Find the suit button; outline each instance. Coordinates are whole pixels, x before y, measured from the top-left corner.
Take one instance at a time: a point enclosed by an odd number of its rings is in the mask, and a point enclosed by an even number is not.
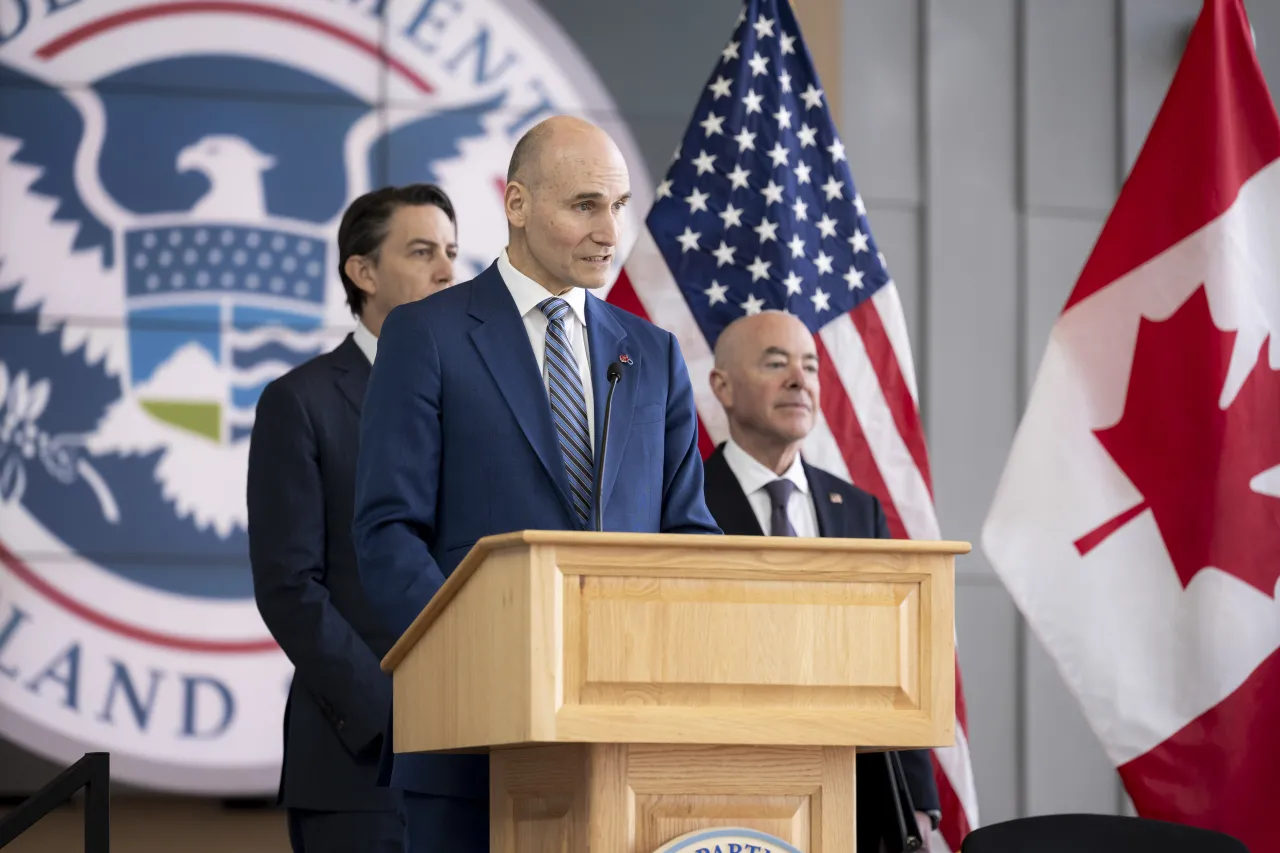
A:
[[[343,719],[338,719],[336,723],[336,729],[341,730],[344,728],[345,722]]]

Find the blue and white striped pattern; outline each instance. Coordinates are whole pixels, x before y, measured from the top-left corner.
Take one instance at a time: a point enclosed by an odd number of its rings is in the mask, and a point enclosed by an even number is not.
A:
[[[593,461],[588,424],[585,395],[578,366],[567,336],[564,321],[571,308],[563,298],[551,297],[537,304],[548,320],[545,348],[545,366],[552,417],[558,434],[575,509],[581,524],[587,526],[591,515],[592,499]]]

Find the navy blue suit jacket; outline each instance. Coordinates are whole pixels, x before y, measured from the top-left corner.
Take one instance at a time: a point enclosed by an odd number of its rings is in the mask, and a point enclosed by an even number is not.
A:
[[[881,504],[873,495],[824,470],[802,463],[813,499],[820,537],[836,538],[892,538]],[[882,753],[864,753],[857,756],[857,850],[877,850],[881,839],[896,841],[897,829],[893,811],[890,781]],[[706,461],[705,482],[707,504],[720,527],[729,535],[765,535],[758,520],[736,477],[724,458],[721,444]],[[898,752],[915,810],[936,812],[939,808],[939,797],[929,750],[903,750]]]
[[[370,600],[397,636],[406,629],[480,537],[528,529],[579,530],[545,387],[522,319],[495,263],[474,279],[393,310],[384,323],[363,410],[353,532],[361,576]],[[602,486],[603,524],[606,531],[719,534],[703,498],[703,463],[697,448],[697,417],[688,373],[674,335],[588,294],[586,302],[586,333],[594,396],[595,458],[599,460],[609,364],[629,355],[615,392]],[[487,797],[487,756],[398,755],[391,758],[390,785],[435,795]]]
[[[391,701],[391,681],[378,664],[399,635],[390,633],[368,602],[361,586],[351,534],[360,409],[370,370],[369,362],[350,335],[335,349],[306,362],[267,385],[258,402],[249,453],[247,494],[249,543],[256,602],[265,623],[296,669],[286,707],[280,800],[288,807],[330,811],[390,809],[396,807],[396,793],[377,786],[378,759]]]

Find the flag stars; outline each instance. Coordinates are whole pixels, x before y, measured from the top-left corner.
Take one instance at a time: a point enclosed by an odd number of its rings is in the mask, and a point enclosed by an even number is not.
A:
[[[722,213],[719,214],[720,218],[724,221],[726,230],[735,226],[741,226],[741,218],[743,210],[735,207],[731,202]]]
[[[740,306],[748,316],[760,313],[764,306],[764,302],[758,298],[753,294],[750,294],[745,302],[740,305]]]
[[[695,187],[689,196],[684,199],[689,205],[691,214],[700,210],[703,211],[708,211],[707,202],[710,194],[702,192]]]
[[[709,154],[705,151],[700,151],[699,156],[692,161],[697,170],[698,175],[714,172],[714,163],[716,156]]]
[[[761,76],[767,73],[769,58],[761,55],[757,50],[748,62],[753,76]]]
[[[807,221],[808,217],[807,212],[808,204],[801,199],[797,199],[792,206],[793,213],[796,219],[802,221]]]
[[[664,179],[658,186],[655,192],[656,199],[671,198],[672,194],[671,190],[672,186],[672,180],[668,179]]]
[[[855,195],[854,202],[855,208],[860,216],[865,216],[867,211],[866,207],[860,193]]]
[[[736,248],[728,245],[722,240],[718,248],[712,252],[717,261],[717,268],[733,262],[733,258]]]
[[[709,297],[709,307],[721,303],[727,304],[726,294],[729,288],[725,285],[721,285],[714,279],[710,286],[702,292]]]
[[[745,189],[749,187],[748,180],[750,171],[743,168],[740,164],[736,164],[734,169],[728,176],[731,183],[731,188],[734,189],[740,188]]]
[[[779,109],[773,116],[778,123],[779,129],[789,129],[791,126],[791,112],[781,105]]]
[[[835,139],[831,145],[825,148],[831,154],[833,163],[842,161],[846,159],[845,154],[845,148],[841,140]]]
[[[748,131],[744,126],[734,138],[738,145],[740,151],[755,150],[755,139],[758,134]]]
[[[792,269],[783,282],[789,295],[801,295],[802,289],[803,279]]]
[[[782,92],[789,93],[792,91],[791,84],[791,76],[789,72],[783,71],[783,73],[779,75],[779,83]]]
[[[825,251],[820,251],[814,261],[816,267],[820,274],[832,274],[833,270],[833,258],[825,253]]]
[[[717,134],[723,135],[723,127],[724,117],[718,116],[713,113],[709,113],[707,117],[699,124],[704,130],[706,137],[710,137]]]
[[[753,26],[756,31],[757,39],[763,39],[774,35],[773,28],[775,21],[760,15],[757,19]]]
[[[722,51],[722,61],[726,63],[733,59],[739,59],[739,52],[740,42],[736,40],[731,40]]]
[[[795,167],[794,172],[799,184],[810,184],[811,180],[810,175],[812,167],[802,162]]]
[[[828,214],[824,213],[821,219],[817,224],[822,237],[835,237],[837,228],[837,221],[831,218]]]
[[[753,113],[762,113],[762,108],[763,96],[751,89],[743,96],[742,101],[745,107],[746,114],[749,115]]]
[[[714,96],[714,101],[722,97],[729,97],[731,94],[731,89],[732,81],[722,76],[718,75],[716,80],[709,85],[708,90],[712,92]]]
[[[776,233],[779,225],[764,218],[753,230],[757,234],[761,244],[770,241],[777,241]]]
[[[830,295],[819,288],[815,292],[810,298],[814,305],[815,311],[819,313],[830,309],[829,302]]]
[[[811,82],[804,92],[800,93],[800,97],[804,102],[807,109],[819,108],[822,104],[823,90],[816,88]]]
[[[826,196],[826,201],[832,201],[842,197],[843,182],[836,180],[834,175],[831,175],[823,186],[823,190]]]
[[[842,278],[847,282],[850,291],[863,288],[863,281],[864,273],[860,270],[854,267],[850,267]]]
[[[769,204],[782,202],[784,188],[771,179],[766,187],[760,190],[766,201],[766,206]]]
[[[776,167],[788,165],[789,151],[779,140],[772,150],[768,152],[768,156],[773,160],[773,167]]]
[[[781,46],[781,52],[783,56],[796,54],[794,46],[797,37],[784,33],[780,36]]]
[[[804,248],[805,244],[803,239],[796,233],[792,238],[788,245],[792,253],[792,258],[804,258]]]
[[[693,232],[690,226],[686,226],[685,230],[681,235],[677,236],[677,240],[681,245],[683,253],[696,249],[700,246],[698,242],[701,236],[701,232]]]
[[[760,256],[756,256],[755,260],[746,268],[751,273],[753,282],[767,277],[771,262],[763,260]]]
[[[868,235],[863,232],[859,229],[855,229],[854,234],[848,239],[854,252],[859,253],[869,251],[869,240]]]
[[[807,123],[803,123],[797,134],[801,144],[802,149],[816,145],[816,128],[811,128]]]

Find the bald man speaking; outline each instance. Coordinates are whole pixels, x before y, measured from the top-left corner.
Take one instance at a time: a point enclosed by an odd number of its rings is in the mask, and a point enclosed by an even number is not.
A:
[[[692,387],[674,336],[590,294],[607,282],[630,192],[627,166],[615,143],[598,127],[570,117],[555,117],[536,126],[517,144],[510,163],[505,199],[509,243],[494,264],[472,280],[393,310],[383,324],[378,354],[364,399],[353,533],[361,578],[368,598],[396,636],[405,630],[479,538],[524,529],[588,530],[599,520],[606,531],[720,533],[705,504]],[[486,756],[389,755],[384,747],[384,780],[405,791],[411,847],[415,851],[488,849]],[[615,385],[603,471],[598,472],[606,401],[612,376]]]

